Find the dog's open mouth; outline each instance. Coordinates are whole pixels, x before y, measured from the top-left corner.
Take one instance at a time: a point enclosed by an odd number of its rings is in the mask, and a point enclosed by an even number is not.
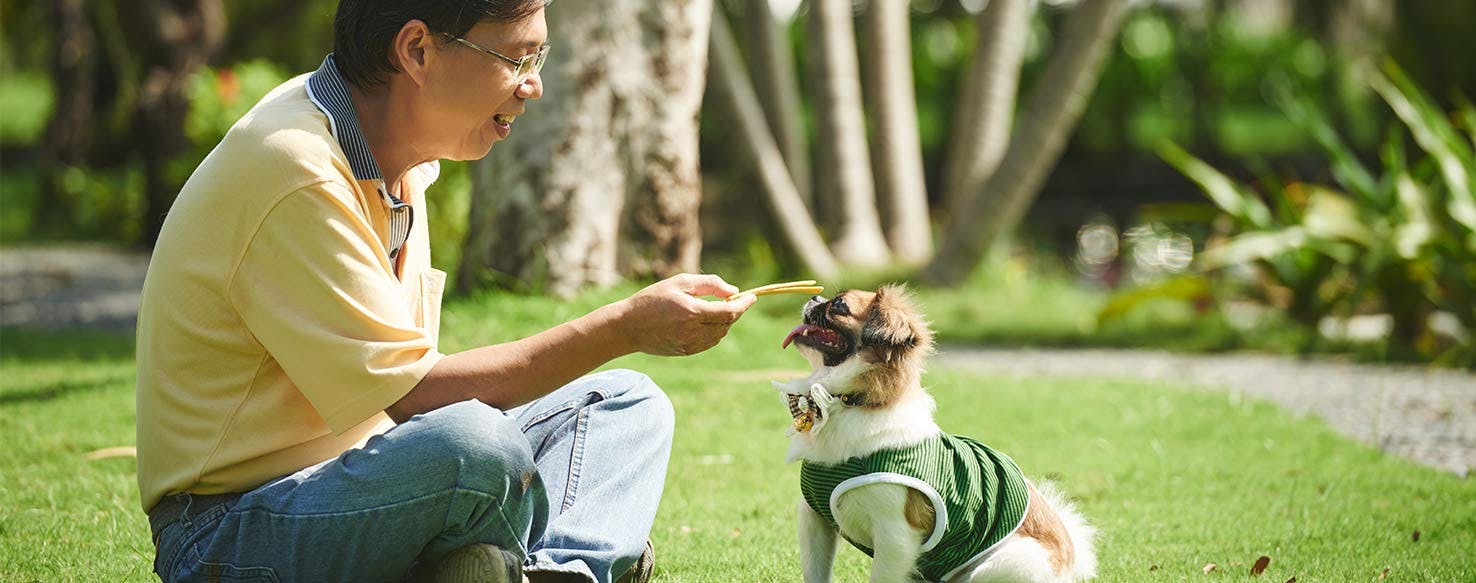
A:
[[[850,350],[849,342],[840,334],[830,329],[810,324],[801,324],[792,330],[784,340],[781,348],[787,348],[792,341],[832,355],[847,355]]]

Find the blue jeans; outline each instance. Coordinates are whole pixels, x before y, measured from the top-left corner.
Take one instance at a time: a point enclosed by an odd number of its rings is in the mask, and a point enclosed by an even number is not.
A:
[[[523,558],[525,572],[565,572],[606,583],[625,572],[644,551],[663,488],[673,432],[673,408],[664,393],[645,374],[615,369],[584,377],[532,403],[504,412],[473,399],[416,416],[340,456],[260,486],[238,499],[200,512],[189,510],[160,532],[154,568],[164,581],[399,581],[420,562],[431,561],[468,544],[489,542]]]

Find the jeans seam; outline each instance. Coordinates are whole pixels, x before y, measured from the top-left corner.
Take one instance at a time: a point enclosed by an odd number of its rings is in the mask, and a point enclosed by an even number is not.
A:
[[[582,471],[582,460],[587,439],[588,421],[589,417],[587,408],[581,408],[577,414],[574,434],[572,438],[571,451],[565,494],[561,506],[561,513],[566,511],[574,504],[580,480],[580,475]]]
[[[559,414],[563,413],[580,406],[581,399],[572,399],[544,412],[523,425],[522,430],[525,432],[529,430],[535,425],[539,424]]]
[[[226,562],[207,561],[199,549],[198,540],[190,549],[184,558],[188,560],[193,556],[196,561],[197,565],[236,571],[238,576],[252,578],[264,575],[272,582],[281,582],[274,568],[263,566],[245,567]],[[219,575],[213,572],[207,577],[212,581],[220,580]]]

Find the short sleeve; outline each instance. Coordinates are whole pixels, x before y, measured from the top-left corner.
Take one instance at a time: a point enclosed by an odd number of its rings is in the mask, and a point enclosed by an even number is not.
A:
[[[323,182],[288,194],[269,210],[255,236],[251,239],[230,282],[229,295],[246,326],[337,435],[390,406],[409,392],[442,357],[431,334],[418,325],[392,272],[380,240],[358,206],[357,197],[344,186]]]

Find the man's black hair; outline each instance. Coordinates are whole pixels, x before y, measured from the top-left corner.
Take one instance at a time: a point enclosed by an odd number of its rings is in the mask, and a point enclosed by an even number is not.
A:
[[[549,0],[340,0],[334,23],[334,57],[339,71],[348,82],[361,88],[369,88],[382,84],[395,69],[389,58],[388,52],[393,40],[405,23],[411,20],[421,20],[435,33],[445,33],[460,37],[481,21],[512,22],[530,16],[546,6]]]

